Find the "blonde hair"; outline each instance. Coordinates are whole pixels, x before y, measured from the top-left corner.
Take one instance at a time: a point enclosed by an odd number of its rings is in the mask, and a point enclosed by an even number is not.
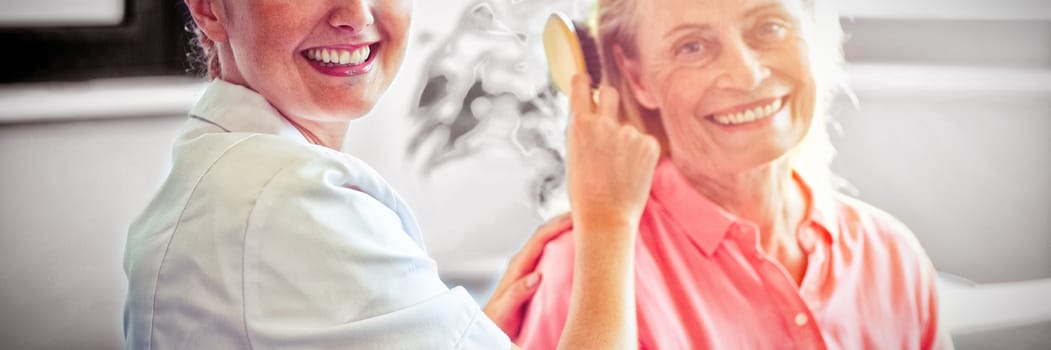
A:
[[[199,28],[194,26],[192,30],[195,36],[190,43],[199,49],[199,53],[194,60],[199,63],[203,63],[205,67],[205,73],[209,80],[218,78],[221,74],[221,66],[219,61],[216,43],[212,40]]]
[[[791,166],[802,174],[815,189],[839,189],[845,184],[831,173],[830,164],[835,153],[828,131],[829,118],[828,113],[832,100],[838,92],[850,93],[845,84],[844,61],[842,49],[843,33],[835,4],[829,0],[802,0],[811,18],[803,21],[803,34],[809,41],[809,53],[810,65],[816,87],[814,116],[811,126],[803,140],[788,154]],[[641,123],[647,131],[662,140],[666,139],[659,112],[641,107],[626,80],[621,74],[614,59],[614,47],[619,46],[626,57],[635,58],[637,54],[635,37],[638,0],[597,0],[589,26],[596,37],[603,69],[603,79],[621,93],[621,114],[624,119]]]

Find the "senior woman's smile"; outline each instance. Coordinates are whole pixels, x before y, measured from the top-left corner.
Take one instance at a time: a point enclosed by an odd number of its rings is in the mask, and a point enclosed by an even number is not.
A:
[[[758,124],[768,122],[772,117],[781,115],[783,104],[783,97],[765,99],[758,102],[738,106],[716,112],[708,116],[710,120],[716,123],[730,127],[753,127]]]
[[[688,168],[704,166],[711,170],[733,172],[762,166],[785,155],[804,138],[813,118],[814,86],[806,41],[802,27],[803,10],[802,1],[782,0],[757,0],[737,1],[715,0],[662,0],[637,2],[634,48],[622,43],[617,61],[641,106],[658,112],[666,134],[669,155],[688,172],[702,171]]]

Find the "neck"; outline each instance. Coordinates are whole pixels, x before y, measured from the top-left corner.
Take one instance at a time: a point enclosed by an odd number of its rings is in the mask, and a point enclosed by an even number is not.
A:
[[[349,125],[349,121],[340,121],[326,122],[300,118],[293,118],[283,114],[282,114],[310,143],[322,146],[339,151],[342,150],[343,144]],[[215,43],[219,49],[218,55],[222,68],[220,79],[231,83],[240,85],[255,91],[246,81],[240,73],[235,62],[232,61],[232,53],[229,52],[229,47],[220,43]]]
[[[761,247],[768,252],[776,251],[785,244],[796,242],[796,231],[802,222],[806,209],[806,201],[805,196],[793,177],[787,156],[763,166],[740,173],[722,174],[711,176],[694,176],[689,180],[699,192],[723,208],[741,219],[749,221],[759,226]]]
[[[310,143],[322,146],[339,151],[341,152],[349,124],[350,123],[345,121],[324,123],[325,122],[316,122],[308,120],[294,120],[293,118],[285,117]]]

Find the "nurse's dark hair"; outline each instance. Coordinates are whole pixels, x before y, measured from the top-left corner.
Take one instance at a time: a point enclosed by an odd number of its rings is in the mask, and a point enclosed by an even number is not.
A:
[[[215,42],[208,37],[201,29],[191,22],[187,28],[195,34],[191,41],[191,46],[195,47],[197,52],[190,54],[191,65],[200,71],[200,65],[204,67],[203,71],[209,80],[219,78],[221,71],[221,67],[219,60]]]

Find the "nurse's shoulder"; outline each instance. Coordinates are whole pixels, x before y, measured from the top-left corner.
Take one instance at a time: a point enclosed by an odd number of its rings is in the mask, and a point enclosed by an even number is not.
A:
[[[294,207],[305,211],[306,216],[293,218],[307,225],[324,218],[309,213],[337,212],[344,217],[363,216],[360,225],[371,226],[381,222],[398,223],[393,231],[406,233],[414,241],[420,241],[418,229],[412,216],[393,189],[367,164],[347,154],[280,135],[254,133],[232,132],[228,133],[208,133],[180,143],[175,148],[174,162],[186,175],[173,171],[172,177],[183,177],[195,183],[187,204],[188,210],[196,203],[225,207],[210,209],[229,210],[232,217],[244,218],[251,225],[254,219],[273,220],[273,218],[259,218],[260,213],[274,210],[289,211]]]
[[[138,250],[139,260],[128,276],[133,280],[129,300],[129,339],[169,345],[188,338],[199,342],[200,347],[291,344],[295,347],[315,348],[351,344],[373,348],[408,347],[471,348],[470,343],[510,345],[463,289],[449,290],[439,279],[434,261],[426,256],[410,214],[390,188],[372,170],[350,156],[275,135],[230,133],[209,133],[181,141],[175,150],[176,170],[165,191],[182,192],[167,210],[158,210],[178,217],[173,221],[161,220],[137,228],[152,244],[138,245],[129,240],[129,249]],[[178,305],[209,305],[209,310],[186,310]],[[209,327],[198,327],[201,316],[213,320]]]

